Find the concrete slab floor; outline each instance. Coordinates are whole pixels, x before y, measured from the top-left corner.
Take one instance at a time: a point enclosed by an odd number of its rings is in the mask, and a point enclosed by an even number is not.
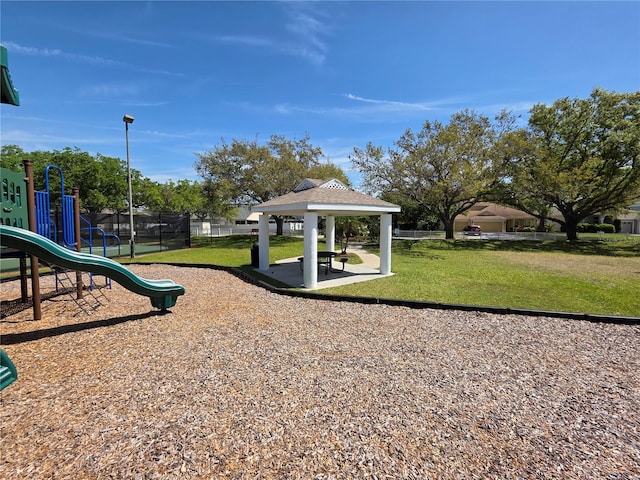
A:
[[[388,275],[381,275],[378,268],[372,268],[365,263],[355,265],[346,263],[343,272],[342,267],[342,263],[334,260],[332,269],[325,273],[325,268],[322,266],[318,268],[317,286],[314,290],[350,284],[383,278]],[[297,288],[304,288],[303,283],[303,272],[297,257],[282,260],[270,265],[267,271],[259,270],[255,269],[260,273],[275,279],[292,287]],[[369,260],[368,264],[372,264]]]

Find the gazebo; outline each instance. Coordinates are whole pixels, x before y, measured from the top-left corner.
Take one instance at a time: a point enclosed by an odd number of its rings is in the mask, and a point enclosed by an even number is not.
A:
[[[252,211],[259,212],[259,270],[269,270],[269,215],[304,216],[304,222],[303,287],[314,290],[317,286],[318,234],[318,217],[326,217],[326,246],[329,251],[335,250],[335,216],[380,216],[380,275],[391,275],[392,213],[397,213],[401,210],[399,206],[355,191],[336,179],[320,180],[307,178],[291,192],[252,207]]]

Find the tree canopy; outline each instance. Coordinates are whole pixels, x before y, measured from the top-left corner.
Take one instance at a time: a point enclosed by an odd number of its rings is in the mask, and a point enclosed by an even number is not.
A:
[[[322,152],[320,148],[312,145],[308,135],[301,139],[291,139],[278,135],[272,135],[266,144],[260,144],[256,141],[234,139],[228,144],[224,139],[211,150],[196,154],[198,159],[195,165],[196,171],[204,180],[205,190],[213,202],[221,203],[225,200],[238,204],[247,203],[261,203],[290,192],[305,178],[336,178],[348,184],[348,179],[342,170],[330,162],[321,162]],[[274,216],[278,230],[278,234],[282,234],[283,217]]]
[[[493,124],[487,117],[465,110],[452,116],[448,124],[426,121],[420,131],[415,133],[409,129],[395,143],[395,147],[388,150],[386,159],[384,150],[369,143],[365,149],[355,148],[351,160],[363,175],[363,183],[370,192],[376,192],[403,205],[407,204],[434,216],[445,226],[446,238],[453,238],[454,219],[490,194],[498,183],[503,170],[495,163],[493,153],[496,143],[502,134],[511,124],[509,115],[501,113]]]
[[[120,212],[128,210],[128,186],[126,161],[116,158],[104,156],[100,154],[92,155],[77,148],[68,147],[61,150],[26,152],[17,145],[2,146],[2,167],[15,171],[23,171],[23,160],[32,160],[34,167],[34,181],[36,190],[45,190],[45,170],[48,165],[54,165],[60,168],[64,174],[65,193],[70,195],[72,187],[78,187],[80,191],[80,208],[86,212],[97,213],[109,210]],[[132,186],[134,208],[144,207],[152,209],[185,213],[186,212],[201,213],[205,209],[206,199],[202,193],[203,189],[201,184],[187,180],[171,181],[161,184],[142,176],[141,171],[131,168]],[[60,200],[60,177],[57,171],[50,171],[49,182],[53,204]]]
[[[126,164],[123,160],[98,154],[94,156],[77,148],[67,147],[61,150],[24,152],[20,147],[13,145],[2,146],[2,167],[17,171],[23,170],[23,160],[33,160],[34,172],[34,181],[36,190],[45,190],[45,170],[48,165],[55,165],[63,171],[66,194],[71,194],[71,187],[78,187],[80,191],[80,204],[82,209],[91,212],[100,212],[106,209],[121,211],[127,209],[127,171]],[[51,171],[49,177],[50,187],[53,199],[59,198],[60,190],[58,173]],[[136,198],[141,201],[142,195],[140,185],[142,176],[139,171],[132,169],[132,182],[135,186],[134,205]]]
[[[145,186],[143,190],[145,193],[145,206],[152,210],[165,211],[186,214],[193,214],[202,219],[206,218],[211,212],[211,210],[207,202],[203,185],[201,182],[184,179],[174,182],[172,179],[164,183],[160,183],[154,182],[148,179],[144,179]]]
[[[512,132],[507,142],[507,155],[511,168],[510,179],[505,185],[506,201],[518,208],[540,218],[547,215],[551,207],[556,208],[563,218],[548,218],[564,226],[569,240],[577,239],[577,224],[593,214],[615,212],[631,204],[640,197],[640,92],[624,94],[595,89],[588,99],[559,99],[551,105],[537,104],[532,108],[528,129]]]

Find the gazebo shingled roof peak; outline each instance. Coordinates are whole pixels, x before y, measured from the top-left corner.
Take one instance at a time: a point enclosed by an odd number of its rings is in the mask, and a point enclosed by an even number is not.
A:
[[[315,188],[320,188],[340,190],[352,190],[348,186],[338,180],[339,179],[334,178],[327,180],[314,179],[310,178],[306,178],[292,191],[299,192],[310,189]]]

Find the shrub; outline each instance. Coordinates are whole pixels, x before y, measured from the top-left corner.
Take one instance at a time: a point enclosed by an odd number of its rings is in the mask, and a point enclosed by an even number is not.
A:
[[[594,226],[597,232],[601,231],[605,233],[615,233],[615,226],[612,224],[608,224],[605,223],[601,224],[595,224]]]
[[[578,233],[595,233],[599,232],[610,233],[615,233],[616,230],[614,224],[602,223],[598,224],[586,223],[579,223],[577,227]]]

